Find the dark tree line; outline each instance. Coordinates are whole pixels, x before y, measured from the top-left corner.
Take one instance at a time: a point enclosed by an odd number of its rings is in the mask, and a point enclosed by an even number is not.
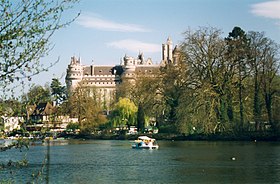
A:
[[[177,131],[181,133],[190,133],[194,131],[205,133],[212,133],[226,131],[240,132],[245,131],[252,130],[252,124],[256,131],[266,130],[279,131],[279,100],[279,45],[272,40],[266,37],[264,33],[256,32],[251,31],[247,33],[239,27],[235,27],[224,39],[220,30],[213,28],[202,28],[196,31],[189,30],[184,33],[185,38],[181,45],[181,58],[179,64],[168,64],[162,71],[162,90],[163,88],[162,98],[165,102],[168,108],[168,114],[167,118],[176,125]]]
[[[145,116],[156,117],[160,130],[177,133],[191,134],[195,133],[210,134],[224,132],[235,134],[250,131],[263,131],[278,132],[280,127],[279,108],[280,79],[279,72],[279,45],[269,38],[262,32],[256,32],[252,31],[246,32],[239,27],[234,27],[227,37],[222,37],[223,33],[219,29],[208,27],[203,27],[197,30],[187,30],[184,34],[184,39],[180,45],[178,62],[174,63],[170,63],[160,68],[160,72],[154,76],[150,77],[138,76],[133,89],[127,85],[121,89],[126,89],[123,94],[132,99]],[[139,126],[142,122],[138,122]]]

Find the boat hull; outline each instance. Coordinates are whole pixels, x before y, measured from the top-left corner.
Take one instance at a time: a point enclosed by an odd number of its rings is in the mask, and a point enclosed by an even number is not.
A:
[[[132,148],[135,149],[157,149],[160,147],[158,145],[150,146],[144,146],[132,145]]]

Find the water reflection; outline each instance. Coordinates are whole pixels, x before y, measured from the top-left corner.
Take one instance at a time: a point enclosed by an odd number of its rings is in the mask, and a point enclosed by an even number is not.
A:
[[[70,140],[66,140],[61,142],[52,142],[50,149],[51,153],[50,176],[50,183],[276,183],[280,181],[280,143],[229,142],[185,141],[174,142],[168,141],[160,141],[160,150],[139,150],[131,149],[131,144],[127,141],[96,141],[90,140],[84,141]],[[31,164],[26,168],[15,168],[12,175],[13,179],[18,182],[24,181],[29,178],[31,173],[41,168],[46,151],[46,147],[44,144],[31,147],[27,154]],[[24,153],[7,151],[0,155],[0,160],[17,159]],[[0,179],[10,177],[7,170],[1,170],[0,175]]]

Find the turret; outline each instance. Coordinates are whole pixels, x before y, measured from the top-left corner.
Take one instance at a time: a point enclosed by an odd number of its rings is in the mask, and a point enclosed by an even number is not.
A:
[[[173,45],[172,41],[170,37],[168,37],[167,42],[164,44],[162,44],[162,63],[165,64],[169,63],[173,63]]]
[[[65,80],[66,81],[67,89],[71,91],[71,90],[75,89],[75,88],[77,85],[82,79],[83,75],[83,66],[81,65],[81,61],[80,57],[78,60],[74,55],[72,58],[71,56],[71,61],[69,65],[68,64],[67,72]]]
[[[167,45],[166,44],[162,44],[162,61],[167,61]]]
[[[173,49],[173,45],[172,41],[170,37],[168,37],[167,42],[167,60],[172,63],[173,59],[173,54],[172,53]]]

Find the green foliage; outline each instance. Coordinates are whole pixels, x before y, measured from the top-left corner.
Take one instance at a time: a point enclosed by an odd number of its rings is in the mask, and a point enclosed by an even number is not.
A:
[[[53,78],[50,86],[51,88],[51,95],[53,96],[54,100],[55,101],[57,105],[61,104],[62,102],[66,100],[66,87],[61,85],[61,83],[58,78]]]
[[[141,103],[140,105],[139,103],[138,107],[137,116],[137,122],[138,132],[140,129],[140,131],[144,129],[145,127],[145,115],[144,110]]]
[[[23,116],[25,113],[24,106],[19,100],[15,99],[10,99],[6,100],[0,101],[0,115],[11,116]]]
[[[273,104],[279,96],[276,91],[275,79],[279,71],[279,45],[267,38],[262,33],[250,32],[247,35],[240,27],[235,27],[226,39],[222,38],[222,32],[214,28],[201,28],[196,31],[189,30],[185,32],[185,38],[180,47],[181,53],[180,60],[175,64],[168,64],[161,69],[162,82],[159,90],[163,96],[165,107],[164,111],[165,115],[165,124],[170,126],[173,122],[177,132],[186,134],[199,133],[209,134],[220,132],[245,131],[249,130],[249,126],[248,122],[263,122],[269,121],[271,126],[276,119],[272,120],[274,107]],[[262,127],[255,130],[264,130],[264,127]]]
[[[233,63],[233,67],[232,67],[236,73],[234,75],[236,78],[236,86],[238,90],[237,93],[238,93],[239,111],[239,124],[237,128],[240,132],[243,128],[244,124],[244,112],[245,114],[244,105],[244,96],[245,90],[244,81],[249,75],[250,67],[249,69],[248,61],[249,63],[248,53],[249,45],[248,47],[249,40],[247,36],[243,30],[239,27],[234,27],[232,31],[233,32],[230,32],[228,37],[225,39],[227,44],[227,59],[228,59]]]
[[[35,85],[27,92],[28,93],[22,96],[22,100],[25,104],[29,104],[34,105],[32,104],[39,105],[37,104],[41,103],[51,102],[51,94],[49,86],[47,85],[44,87],[39,85]]]
[[[5,86],[5,91],[1,91],[4,93],[12,89],[6,87],[12,83],[19,82],[23,86],[26,80],[30,80],[35,75],[43,71],[46,71],[49,67],[53,66],[56,61],[52,63],[46,64],[41,63],[40,58],[47,55],[52,47],[49,41],[55,31],[70,24],[75,18],[68,21],[62,21],[62,17],[72,6],[78,0],[66,0],[68,1],[60,0],[56,1],[40,0],[20,0],[18,1],[2,0],[0,7],[0,64],[0,86]]]
[[[79,126],[81,130],[81,133],[85,134],[89,134],[93,132],[96,128],[105,123],[107,120],[105,116],[102,112],[102,103],[97,99],[101,99],[97,92],[93,89],[88,88],[84,87],[83,83],[79,83],[81,84],[71,93],[68,101],[66,106],[72,118],[73,117],[78,117],[79,122]]]
[[[20,86],[24,87],[26,81],[30,81],[33,76],[43,71],[46,71],[58,61],[53,61],[47,64],[42,63],[40,59],[48,54],[52,47],[49,41],[55,31],[68,25],[76,18],[63,22],[62,16],[66,13],[66,10],[72,8],[70,7],[79,0],[59,0],[55,1],[43,0],[21,0],[17,1],[1,0],[0,7],[0,80],[1,94],[5,98],[8,92],[13,96],[15,87]],[[31,89],[29,93],[24,96],[22,100],[25,105],[30,104],[37,104],[41,102],[46,102],[50,100],[50,90],[39,86],[36,86]],[[6,147],[1,147],[1,151],[5,151],[8,148],[15,147],[20,149],[26,145],[21,141]],[[27,160],[23,160],[22,162],[17,162],[15,165],[13,161],[10,161],[9,165],[24,166],[28,164]],[[46,183],[48,183],[49,171],[46,174]],[[3,182],[12,183],[12,180],[3,181],[0,180],[1,184]],[[14,115],[19,114],[20,110],[16,110],[19,112],[14,111]],[[49,148],[46,161],[49,161]],[[39,170],[38,173],[42,173]]]
[[[66,128],[67,130],[71,130],[74,131],[80,128],[79,124],[75,123],[69,123]]]
[[[138,128],[142,128],[147,125],[148,122],[149,124],[150,118],[154,118],[156,121],[156,125],[158,125],[162,122],[164,118],[163,116],[163,112],[166,107],[165,102],[163,99],[163,91],[162,91],[160,71],[159,70],[155,70],[150,74],[137,74],[134,84],[130,84],[131,87],[130,94],[131,99],[138,108],[137,119]]]
[[[115,127],[123,125],[136,125],[137,121],[136,122],[137,114],[137,108],[133,102],[130,99],[126,98],[120,98],[118,102],[116,103],[113,111],[110,117],[110,121],[112,122],[112,126]]]

